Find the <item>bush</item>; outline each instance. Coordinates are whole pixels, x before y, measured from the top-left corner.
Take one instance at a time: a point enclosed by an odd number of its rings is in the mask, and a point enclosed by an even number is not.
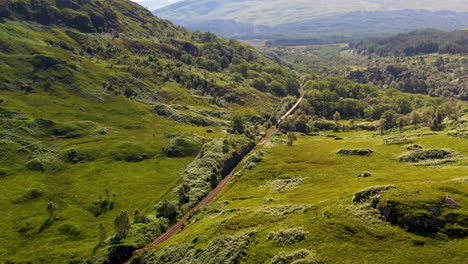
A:
[[[293,187],[298,185],[305,179],[301,178],[290,178],[286,179],[278,179],[271,182],[266,185],[276,191],[281,191],[287,189],[293,188]]]
[[[450,157],[454,154],[448,150],[442,149],[427,149],[425,150],[418,150],[406,153],[400,156],[399,159],[401,162],[405,162],[416,163],[420,161],[435,159],[445,159]]]
[[[78,227],[72,224],[62,224],[58,229],[59,232],[64,235],[71,239],[76,239],[80,237],[81,233]]]
[[[164,148],[163,150],[165,154],[169,157],[184,157],[191,156],[197,153],[200,147],[200,145],[198,142],[194,142],[186,138],[174,138],[170,140],[170,142],[169,146]]]
[[[360,123],[354,126],[358,130],[375,131],[379,129],[379,122],[362,122],[364,123]]]
[[[307,211],[307,209],[311,206],[307,205],[284,205],[282,206],[265,206],[256,211],[258,212],[257,213],[268,215],[278,216],[282,216],[295,213],[303,213]]]
[[[246,255],[249,247],[256,237],[256,231],[252,230],[252,231],[241,232],[231,236],[224,236],[218,237],[211,241],[206,248],[194,248],[194,244],[173,244],[161,250],[155,251],[150,251],[144,258],[144,263],[195,263],[216,264],[220,263],[227,264],[233,264],[240,263],[241,258]]]
[[[39,198],[44,195],[44,192],[41,190],[36,188],[32,188],[28,190],[27,190],[25,194],[19,198],[13,201],[13,203],[21,203],[26,201],[33,200]]]
[[[334,130],[336,126],[337,125],[333,122],[324,120],[317,120],[319,121],[315,121],[312,123],[315,128],[319,130]]]
[[[405,148],[408,150],[419,150],[423,149],[423,146],[416,144],[412,144],[414,145],[410,145]]]
[[[57,170],[61,168],[62,162],[54,155],[49,155],[45,154],[47,155],[42,155],[35,158],[27,162],[26,167],[31,170],[36,171],[43,172],[47,170]]]
[[[387,185],[383,186],[375,186],[364,189],[356,193],[352,200],[354,202],[363,202],[368,200],[372,197],[381,193],[384,191],[396,188],[395,186],[391,185]]]
[[[302,227],[300,228],[294,228],[279,230],[275,232],[270,232],[268,235],[268,239],[273,241],[276,244],[280,245],[284,245],[293,244],[300,241],[305,240],[308,233]]]
[[[94,122],[88,121],[78,121],[76,122],[58,123],[54,123],[54,125],[53,125],[50,133],[54,136],[60,137],[63,138],[75,138],[84,136],[88,135],[90,131],[96,128],[97,126]]]
[[[123,161],[132,162],[139,162],[148,159],[152,156],[149,151],[145,148],[141,146],[128,142],[123,142],[116,147],[116,150],[111,151],[110,154],[115,160],[120,161],[125,160]]]
[[[281,252],[274,257],[273,258],[270,263],[271,264],[282,264],[303,263],[318,263],[315,259],[315,254],[311,253],[309,250],[303,249],[287,253],[283,252]],[[301,262],[297,261],[301,260]]]
[[[166,117],[174,121],[182,123],[186,123],[195,125],[200,126],[205,126],[218,125],[217,123],[210,119],[196,114],[191,115],[179,112],[174,107],[167,105],[163,104],[159,104],[154,107],[154,110],[158,115]]]
[[[11,172],[7,169],[3,168],[0,168],[0,178],[3,177],[10,175]]]
[[[75,164],[75,163],[87,161],[91,161],[95,160],[95,156],[89,152],[86,152],[81,150],[73,149],[68,149],[70,150],[66,150],[62,155],[62,159],[66,162]]]
[[[370,149],[340,149],[337,153],[337,154],[342,155],[347,155],[364,156],[370,156],[374,151]]]

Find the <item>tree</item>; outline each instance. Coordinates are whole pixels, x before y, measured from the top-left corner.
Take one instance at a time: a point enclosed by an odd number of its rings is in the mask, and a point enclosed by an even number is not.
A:
[[[381,117],[381,124],[384,130],[387,130],[392,128],[396,126],[397,125],[397,121],[398,115],[395,111],[391,110],[388,110],[384,112]]]
[[[288,146],[292,146],[295,140],[297,140],[296,133],[292,132],[290,132],[287,134],[288,138]]]
[[[337,123],[341,120],[341,116],[339,112],[337,111],[336,111],[333,116],[333,120]]]
[[[53,217],[56,210],[57,209],[55,204],[53,202],[49,202],[47,205],[46,211],[49,213],[49,218],[52,218]]]
[[[115,231],[116,231],[118,236],[123,237],[127,234],[130,229],[131,225],[129,216],[127,211],[125,210],[121,210],[119,214],[117,216],[114,221],[114,225]]]
[[[104,225],[101,223],[99,226],[99,243],[102,244],[103,244],[107,237],[106,231]]]
[[[170,202],[166,200],[164,200],[164,201],[158,204],[156,211],[156,216],[159,217],[164,217],[168,219],[171,223],[174,222],[177,216],[177,208],[174,202]]]
[[[245,123],[242,117],[238,115],[236,115],[233,117],[232,124],[232,132],[234,133],[243,134],[245,131]]]
[[[339,131],[340,127],[339,120],[341,120],[341,116],[339,112],[337,111],[336,111],[333,116],[333,118],[335,122],[335,129],[333,130],[338,131]]]
[[[434,131],[438,131],[443,129],[443,124],[442,126],[443,118],[443,117],[438,108],[434,111],[434,115],[431,121],[430,125],[430,129]]]

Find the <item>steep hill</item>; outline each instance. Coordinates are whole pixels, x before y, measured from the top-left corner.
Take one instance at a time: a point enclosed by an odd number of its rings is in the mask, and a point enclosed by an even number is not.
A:
[[[0,216],[0,259],[8,263],[78,263],[93,253],[93,248],[103,251],[103,258],[107,259],[127,249],[141,247],[168,226],[168,221],[155,219],[154,206],[165,199],[173,199],[175,195],[172,191],[180,185],[186,168],[197,156],[204,143],[223,146],[221,151],[216,147],[217,166],[222,166],[230,155],[252,140],[281,105],[281,97],[298,94],[299,85],[296,74],[260,54],[250,46],[216,37],[212,34],[194,33],[155,17],[147,10],[130,1],[118,0],[109,1],[89,0],[57,1],[15,0],[0,2],[0,47],[0,206],[9,213]],[[125,242],[114,240],[104,246],[103,241],[114,234],[114,220],[121,210],[141,214],[130,230],[133,235]],[[249,67],[271,80],[262,92],[252,87],[246,78]],[[202,196],[222,177],[210,166],[211,178],[207,184],[199,187],[196,195]],[[235,131],[231,124],[235,116],[239,121]],[[240,136],[232,133],[246,132]]]

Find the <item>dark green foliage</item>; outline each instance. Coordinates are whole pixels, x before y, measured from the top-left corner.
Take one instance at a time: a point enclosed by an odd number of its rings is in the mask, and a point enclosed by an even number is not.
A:
[[[370,149],[341,149],[336,153],[340,155],[353,156],[370,156],[374,151]]]
[[[419,150],[423,149],[423,146],[416,144],[412,144],[414,145],[407,146],[406,149],[409,150],[413,150],[411,151],[415,150]]]
[[[32,189],[28,189],[24,195],[14,201],[14,203],[20,203],[32,200],[37,199],[43,196],[44,195],[44,191],[41,190],[36,188],[30,188]]]
[[[193,142],[193,139],[180,137],[176,137],[176,138],[171,139],[168,147],[164,148],[163,150],[167,156],[172,157],[182,157],[191,156],[197,153],[200,148],[200,143],[196,142]]]
[[[395,186],[391,185],[387,185],[383,186],[376,186],[370,187],[360,191],[355,194],[352,200],[354,202],[364,202],[368,200],[374,196],[380,194],[384,191],[385,191],[396,188]]]
[[[407,56],[411,56],[423,54],[435,53],[464,54],[468,53],[468,32],[465,30],[450,32],[446,32],[430,29],[426,29],[398,35],[397,36],[374,40],[363,41],[354,45],[354,48],[360,52],[375,53],[381,56],[398,56],[402,55]]]
[[[398,116],[396,112],[392,110],[387,110],[389,111],[384,112],[381,117],[381,125],[384,130],[387,130],[393,128],[397,126],[397,120]]]
[[[10,175],[11,173],[8,169],[2,168],[0,168],[0,178]]]
[[[170,119],[178,122],[191,124],[199,126],[209,126],[216,125],[217,123],[211,119],[198,114],[186,114],[179,111],[168,105],[159,104],[154,107],[154,110],[158,115],[166,117]]]
[[[232,120],[232,126],[231,131],[232,129],[232,133],[243,134],[245,131],[245,122],[243,118],[244,117],[238,116],[240,115],[235,115]]]
[[[164,200],[163,202],[159,203],[156,207],[156,216],[159,217],[163,217],[169,220],[170,223],[174,223],[176,219],[177,215],[177,208],[176,204],[172,201],[170,201]]]
[[[128,213],[126,210],[121,210],[119,214],[116,217],[114,221],[114,228],[116,232],[118,237],[125,237],[129,231],[131,226],[131,225]]]
[[[454,155],[451,151],[443,149],[425,149],[423,150],[417,150],[410,152],[406,153],[399,157],[400,162],[409,162],[414,163],[426,160],[437,159],[445,159],[450,157]]]
[[[66,236],[70,239],[77,239],[80,237],[81,233],[79,229],[76,225],[72,224],[62,224],[58,229],[58,231],[62,234]]]
[[[113,209],[114,207],[115,202],[114,200],[110,200],[110,198],[106,197],[105,199],[101,198],[100,198],[92,203],[92,205],[87,209],[96,217],[97,217]]]
[[[73,164],[81,162],[92,161],[96,158],[92,153],[77,149],[69,149],[64,152],[62,157],[65,162],[73,163]]]
[[[116,149],[111,151],[110,154],[113,159],[120,161],[134,162],[138,162],[151,158],[152,155],[151,150],[139,145],[134,144],[130,142],[123,142],[116,146]]]

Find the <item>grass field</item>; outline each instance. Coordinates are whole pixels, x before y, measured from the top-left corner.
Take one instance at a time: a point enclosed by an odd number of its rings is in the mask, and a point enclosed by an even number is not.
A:
[[[155,249],[161,249],[170,244],[192,243],[194,247],[204,249],[215,238],[221,235],[232,235],[248,230],[257,230],[255,241],[251,243],[239,263],[268,263],[277,253],[305,249],[318,254],[313,263],[405,263],[465,263],[467,240],[451,238],[439,233],[434,236],[423,236],[408,232],[398,226],[385,222],[374,208],[350,201],[354,194],[369,186],[394,184],[397,188],[384,193],[384,198],[409,202],[416,201],[441,201],[447,194],[462,206],[460,210],[466,215],[466,208],[468,187],[466,181],[468,171],[466,159],[440,166],[413,166],[398,161],[398,156],[407,151],[402,145],[383,145],[384,136],[364,132],[332,133],[345,139],[341,140],[323,136],[300,136],[292,148],[281,142],[279,138],[273,139],[274,144],[268,143],[260,150],[265,152],[264,159],[256,168],[241,171],[242,175],[237,177],[216,201],[204,209],[177,235]],[[414,142],[428,148],[448,148],[466,157],[468,146],[466,139],[452,137],[441,134],[417,137]],[[268,238],[270,232],[289,228],[301,228],[307,232],[305,240],[290,244],[279,245]],[[375,151],[371,156],[340,156],[335,153],[342,148],[369,148]],[[280,213],[275,209],[295,206],[301,209],[294,212],[284,210]],[[373,176],[366,178],[356,177],[365,171],[371,172]],[[147,263],[157,263],[156,258],[147,257]],[[465,181],[452,179],[465,177]]]

